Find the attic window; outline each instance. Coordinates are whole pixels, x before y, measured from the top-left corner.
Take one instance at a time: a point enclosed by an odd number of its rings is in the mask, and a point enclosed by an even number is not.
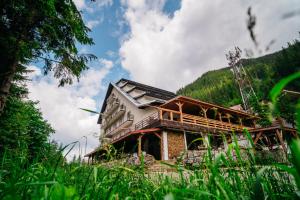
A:
[[[120,82],[120,84],[118,84],[120,88],[122,88],[128,83],[126,82]]]

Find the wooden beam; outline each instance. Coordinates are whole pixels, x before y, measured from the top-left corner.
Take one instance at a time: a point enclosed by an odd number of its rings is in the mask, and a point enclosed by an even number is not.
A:
[[[298,138],[299,137],[296,131],[291,131],[291,134],[296,138]]]
[[[264,139],[267,141],[268,147],[269,150],[272,150],[272,148],[270,149],[270,147],[273,147],[273,146],[269,138],[265,135],[264,134]]]
[[[203,111],[205,119],[206,117],[207,119],[207,114],[208,108],[204,108],[201,106],[199,106],[202,111]]]
[[[150,107],[153,107],[159,110],[171,112],[175,113],[180,114],[180,112],[176,110],[166,109],[168,108],[164,108],[152,106]]]
[[[280,130],[276,129],[276,133],[279,140],[283,149],[285,152],[286,153],[287,153],[287,149],[284,143],[283,138],[282,130],[278,131]]]
[[[254,144],[256,144],[261,136],[263,132],[261,130],[256,136],[255,141],[254,139]]]
[[[300,92],[288,90],[284,89],[283,92],[287,94],[291,94],[296,96],[300,96]]]
[[[158,133],[154,132],[155,135],[161,140],[162,140],[162,138]]]
[[[185,104],[183,103],[179,101],[180,102],[175,103],[179,108],[183,108],[181,107]]]

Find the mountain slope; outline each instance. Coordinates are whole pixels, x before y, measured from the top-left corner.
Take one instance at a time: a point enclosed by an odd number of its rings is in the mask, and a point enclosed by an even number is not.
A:
[[[300,44],[298,40],[294,40],[293,44],[289,44],[289,47],[278,52],[257,58],[249,59],[243,59],[242,62],[245,69],[250,78],[253,87],[257,95],[261,99],[268,99],[269,92],[276,82],[287,75],[300,70]],[[205,101],[225,106],[230,106],[242,103],[237,83],[234,78],[233,74],[228,67],[217,70],[207,72],[193,82],[178,90],[176,94],[188,96]],[[292,90],[299,90],[300,86],[300,81],[298,81],[289,86]]]

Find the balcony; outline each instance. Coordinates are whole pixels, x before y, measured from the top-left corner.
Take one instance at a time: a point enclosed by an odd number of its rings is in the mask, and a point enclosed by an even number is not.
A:
[[[126,107],[123,105],[121,105],[118,110],[113,113],[105,119],[105,123],[102,126],[103,129],[105,129],[111,125],[117,120],[124,115],[126,111]]]
[[[117,98],[116,101],[112,102],[105,113],[103,113],[107,116],[111,115],[119,106],[120,104],[120,102]]]
[[[123,133],[128,132],[130,126],[132,125],[134,117],[133,115],[130,115],[125,121],[120,124],[115,128],[109,132],[107,133],[106,134],[107,137],[116,136],[120,133],[123,132]]]
[[[107,104],[109,104],[113,102],[116,98],[117,97],[113,94],[109,97],[108,98],[106,101]]]
[[[183,129],[187,131],[199,131],[204,129],[213,132],[230,132],[234,131],[237,132],[241,132],[245,128],[249,130],[253,129],[253,128],[236,124],[230,123],[198,116],[186,114],[187,113],[181,113],[177,111],[160,108],[159,111],[154,113],[136,124],[135,125],[135,129],[138,130],[147,128],[158,127],[167,127],[177,129]]]

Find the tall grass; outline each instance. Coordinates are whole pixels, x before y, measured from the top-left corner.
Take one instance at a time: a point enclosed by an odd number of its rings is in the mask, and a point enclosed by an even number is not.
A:
[[[248,159],[243,156],[235,138],[233,143],[229,145],[229,149],[213,158],[210,147],[201,165],[198,169],[189,170],[185,169],[179,164],[173,166],[176,170],[177,177],[173,178],[166,176],[158,175],[151,173],[145,173],[144,168],[140,166],[133,167],[123,166],[115,166],[111,168],[107,168],[96,165],[92,166],[79,162],[66,163],[55,157],[42,161],[30,163],[20,157],[11,157],[10,153],[6,152],[2,158],[1,162],[0,181],[0,199],[165,199],[282,199],[296,199],[298,189],[297,184],[300,177],[298,171],[299,161],[297,155],[300,155],[300,142],[298,141],[291,147],[294,160],[291,160],[295,165],[280,165],[276,164],[263,166],[256,164],[254,152],[250,149],[246,152]],[[232,156],[234,151],[236,156]]]

